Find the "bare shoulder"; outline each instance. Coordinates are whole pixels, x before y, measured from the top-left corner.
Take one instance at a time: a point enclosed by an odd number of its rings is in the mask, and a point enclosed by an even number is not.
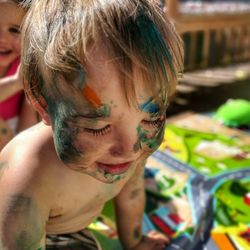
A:
[[[44,230],[47,219],[49,215],[50,205],[50,201],[55,196],[50,179],[50,172],[48,167],[43,167],[45,160],[43,160],[42,153],[44,153],[49,165],[53,163],[48,156],[45,149],[45,145],[49,146],[50,141],[48,132],[44,131],[43,127],[36,126],[35,128],[23,132],[12,140],[1,152],[0,157],[0,195],[1,199],[0,208],[0,247],[5,246],[9,249],[37,249],[40,245],[41,240],[45,234]]]
[[[9,192],[12,190],[16,192],[27,190],[31,192],[41,191],[42,189],[49,188],[49,181],[53,175],[53,166],[55,166],[57,158],[53,149],[53,142],[51,133],[49,127],[45,127],[45,125],[39,124],[21,133],[17,136],[1,151],[0,158],[0,187],[7,184]],[[43,184],[46,177],[46,185]]]

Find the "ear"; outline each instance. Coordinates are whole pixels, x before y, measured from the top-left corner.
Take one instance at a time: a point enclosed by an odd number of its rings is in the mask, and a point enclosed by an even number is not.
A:
[[[29,95],[28,99],[33,107],[40,115],[44,124],[48,125],[49,126],[51,125],[51,121],[49,116],[48,113],[47,108],[47,104],[45,100],[42,96],[40,96],[37,98],[34,97]]]

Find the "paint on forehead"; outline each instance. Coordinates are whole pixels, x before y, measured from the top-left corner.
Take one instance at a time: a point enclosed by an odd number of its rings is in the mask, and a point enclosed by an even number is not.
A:
[[[85,74],[86,76],[84,68],[83,69],[82,65],[78,71],[78,74],[76,78],[74,79],[73,83],[75,87],[81,89],[81,91],[84,87],[85,83]]]
[[[73,69],[69,72],[67,72],[63,73],[63,77],[67,83],[73,85],[75,89],[80,89],[81,91],[84,87],[86,80],[86,73],[84,67],[80,64],[73,64]],[[52,77],[55,79],[56,79],[59,77],[57,76]]]
[[[96,93],[92,88],[87,85],[85,85],[83,89],[83,95],[86,99],[87,100],[96,108],[99,108],[101,105],[101,101],[97,94]]]
[[[106,104],[102,104],[100,99],[96,92],[90,87],[87,85],[85,85],[83,89],[83,95],[90,104],[94,106],[97,110],[98,117],[99,116],[104,117],[108,117],[110,114],[110,106]]]
[[[140,105],[139,106],[140,110],[142,110],[144,112],[152,114],[157,113],[159,112],[160,108],[158,104],[156,103],[155,102],[151,97],[149,100],[144,103]]]

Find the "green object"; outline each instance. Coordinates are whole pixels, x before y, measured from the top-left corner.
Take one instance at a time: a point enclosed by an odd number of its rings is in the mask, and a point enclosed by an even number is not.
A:
[[[224,124],[228,126],[235,127],[241,126],[244,125],[250,125],[250,102],[246,100],[238,99],[234,100],[229,100],[223,105],[219,108],[214,116],[215,119],[222,122]]]
[[[247,195],[250,191],[250,178],[245,178],[240,180],[227,180],[220,186],[216,189],[214,193],[215,201],[215,214],[216,222],[221,225],[228,226],[232,226],[242,224],[248,224],[250,220],[249,205],[245,199]]]

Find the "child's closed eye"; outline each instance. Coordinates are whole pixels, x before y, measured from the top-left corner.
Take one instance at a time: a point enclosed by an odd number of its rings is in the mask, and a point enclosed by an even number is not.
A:
[[[110,125],[106,125],[105,127],[97,129],[83,128],[83,131],[91,134],[96,137],[99,136],[103,136],[110,132],[111,128],[111,126]]]
[[[158,128],[161,127],[162,123],[164,122],[164,118],[163,117],[159,117],[153,120],[145,120],[147,119],[142,120],[142,123],[148,126],[150,126],[154,128]]]
[[[20,28],[18,27],[10,27],[9,30],[10,33],[16,34],[20,34]]]

